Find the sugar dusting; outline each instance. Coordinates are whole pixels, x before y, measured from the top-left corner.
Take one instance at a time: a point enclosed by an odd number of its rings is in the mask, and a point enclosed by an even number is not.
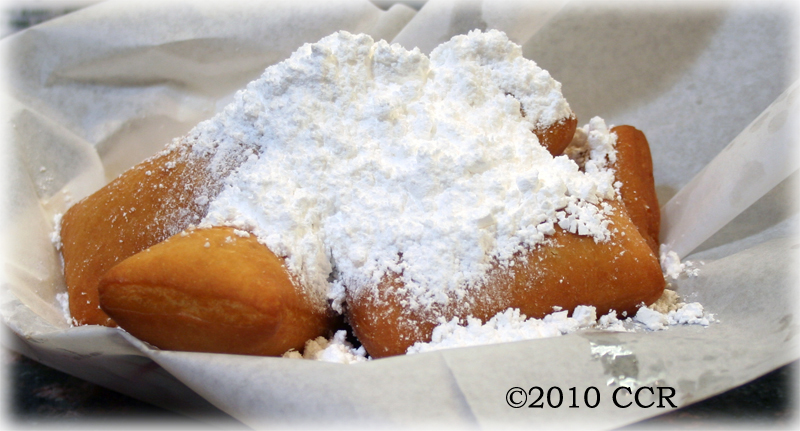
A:
[[[634,316],[620,319],[615,311],[598,317],[594,306],[577,306],[570,316],[568,311],[557,309],[552,313],[540,319],[528,318],[517,309],[509,309],[496,315],[484,323],[480,319],[472,318],[461,320],[455,318],[450,321],[442,321],[434,330],[430,342],[415,344],[408,349],[407,354],[415,354],[453,348],[476,346],[561,336],[588,329],[615,332],[643,332],[662,331],[674,326],[689,325],[707,326],[716,321],[714,315],[705,311],[701,303],[683,303],[675,291],[667,289],[657,302],[648,307],[641,306]],[[343,363],[363,362],[371,359],[362,348],[355,348],[345,340],[345,331],[340,331],[328,341],[322,337],[308,342],[303,353],[290,351],[283,357]]]
[[[495,316],[483,323],[478,319],[470,318],[463,322],[456,319],[449,322],[443,322],[435,328],[431,342],[425,343],[417,343],[408,350],[408,354],[419,353],[456,347],[461,347],[544,338],[565,335],[579,331],[589,329],[619,332],[633,332],[667,330],[670,326],[685,325],[698,325],[707,326],[714,321],[713,315],[707,314],[700,303],[680,303],[674,291],[666,290],[660,301],[650,307],[640,307],[635,316],[623,319],[619,319],[615,310],[597,318],[595,306],[577,306],[570,317],[566,310],[557,310],[541,319],[527,318],[517,310],[510,309]],[[655,307],[667,307],[667,313],[659,312]]]
[[[660,255],[659,259],[663,271],[666,276],[672,279],[678,279],[683,275],[691,277],[699,276],[700,270],[696,265],[703,265],[702,261],[698,263],[686,260],[682,262],[676,252],[667,249],[666,245],[662,244],[659,251]]]
[[[307,359],[327,362],[342,363],[347,364],[367,361],[369,359],[363,346],[356,348],[346,340],[347,332],[344,330],[337,331],[329,340],[321,336],[307,342],[302,353],[292,350],[284,354],[283,357],[294,359]]]
[[[606,201],[617,197],[610,165],[615,159],[615,138],[601,118],[594,118],[585,128],[587,155],[581,166],[567,156],[552,157],[532,131],[556,124],[572,115],[556,80],[523,55],[520,48],[499,31],[475,32],[457,37],[435,49],[429,56],[362,35],[340,32],[297,50],[288,60],[274,66],[236,95],[234,102],[216,117],[199,125],[189,134],[193,151],[230,161],[232,152],[243,162],[222,179],[223,187],[217,196],[208,199],[209,211],[199,226],[226,225],[250,232],[286,261],[286,265],[310,294],[329,297],[335,310],[341,312],[346,290],[355,296],[374,288],[384,276],[399,277],[411,294],[411,307],[429,307],[483,285],[493,263],[508,264],[519,251],[532,248],[554,232],[555,226],[602,241],[609,238]],[[211,162],[213,166],[229,167],[227,162]]]

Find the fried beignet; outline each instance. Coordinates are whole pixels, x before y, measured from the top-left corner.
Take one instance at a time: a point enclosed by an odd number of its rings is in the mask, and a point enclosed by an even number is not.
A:
[[[573,115],[568,118],[560,121],[546,128],[540,129],[535,129],[534,132],[539,140],[540,144],[546,148],[554,157],[562,154],[565,148],[569,145],[572,140],[576,130],[578,121],[576,116]]]
[[[648,142],[643,132],[631,126],[624,125],[614,127],[610,130],[617,135],[616,160],[613,165],[616,179],[621,182],[620,196],[631,219],[652,250],[657,256],[659,247],[660,211],[654,184],[652,159]]]
[[[119,263],[100,279],[99,298],[102,309],[122,327],[133,335],[162,349],[257,355],[278,356],[291,349],[301,349],[307,340],[328,335],[335,322],[325,302],[313,301],[292,278],[279,258],[253,236],[226,226],[207,229],[198,229],[178,234]]]
[[[132,168],[98,191],[70,208],[62,217],[61,232],[65,279],[68,288],[70,313],[75,323],[114,326],[114,322],[99,307],[97,288],[100,277],[114,265],[148,247],[153,245],[182,230],[191,223],[196,223],[207,205],[201,205],[196,198],[202,193],[219,188],[209,178],[207,171],[208,159],[190,156],[186,148],[178,148],[153,157]]]
[[[429,342],[434,327],[444,319],[475,317],[484,321],[509,308],[517,308],[528,317],[539,318],[552,312],[554,305],[570,311],[579,305],[593,305],[602,315],[612,310],[634,314],[638,306],[655,302],[662,294],[665,283],[658,260],[620,203],[612,203],[614,209],[609,216],[612,227],[611,240],[596,243],[591,237],[572,234],[560,228],[544,243],[516,256],[511,266],[494,268],[486,285],[460,298],[451,296],[449,303],[435,308],[409,308],[410,297],[398,278],[388,277],[375,289],[363,289],[364,295],[348,296],[347,318],[357,337],[374,358],[404,354],[408,348],[417,342]]]
[[[469,298],[450,296],[448,304],[429,309],[410,309],[407,305],[412,301],[399,277],[386,276],[376,289],[351,289],[362,294],[348,296],[347,318],[357,336],[371,355],[379,357],[403,354],[415,343],[429,341],[433,329],[444,319],[475,317],[484,321],[509,308],[516,308],[528,317],[539,318],[552,312],[554,305],[572,311],[577,305],[592,305],[603,315],[612,310],[633,315],[639,305],[652,303],[662,295],[665,283],[657,255],[659,217],[648,141],[642,132],[630,126],[618,126],[610,130],[616,135],[616,158],[613,164],[617,180],[621,182],[619,202],[610,202],[611,239],[598,243],[589,237],[573,234],[556,227],[553,235],[544,243],[516,256],[512,265],[494,268],[489,281],[479,289],[471,291]]]
[[[562,155],[574,139],[577,121],[554,79],[531,61],[502,32],[474,32],[454,39],[426,55],[342,31],[301,49],[240,91],[224,110],[169,146],[167,150],[133,169],[66,213],[61,227],[65,268],[76,323],[118,324],[139,338],[165,349],[271,355],[281,354],[332,328],[327,306],[345,314],[359,339],[373,357],[401,354],[416,341],[426,341],[441,318],[473,316],[486,319],[512,306],[531,316],[542,316],[557,306],[595,305],[600,310],[629,311],[658,297],[664,286],[657,260],[624,208],[614,184],[614,169],[636,175],[641,169],[624,167],[644,153],[621,157],[614,167],[614,137],[599,117],[585,127],[585,165]],[[647,185],[637,183],[627,192],[632,206],[647,202],[637,190]],[[179,236],[191,223],[204,227]],[[246,241],[231,226],[250,232]]]

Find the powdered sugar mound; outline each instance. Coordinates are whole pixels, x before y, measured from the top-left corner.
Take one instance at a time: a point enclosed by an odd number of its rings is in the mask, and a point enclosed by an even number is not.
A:
[[[667,329],[668,326],[683,325],[696,325],[707,326],[715,320],[712,314],[706,315],[703,307],[700,303],[694,302],[695,303],[682,304],[676,309],[664,314],[647,307],[641,307],[633,318],[635,322],[642,324],[647,329],[653,331]]]
[[[342,330],[336,332],[332,338],[328,340],[323,337],[319,337],[306,343],[303,354],[296,351],[290,351],[282,355],[287,358],[316,360],[326,362],[343,363],[347,364],[366,361],[369,359],[363,346],[355,349],[352,344],[346,341],[346,331]]]
[[[610,236],[606,217],[609,207],[601,202],[617,197],[608,163],[614,160],[614,136],[599,117],[585,127],[587,155],[582,162],[585,172],[568,156],[552,157],[531,131],[564,120],[572,114],[560,91],[560,84],[533,62],[522,57],[520,48],[499,31],[475,32],[456,37],[432,51],[430,58],[419,52],[343,31],[301,48],[287,60],[266,70],[261,78],[249,84],[221,114],[197,126],[190,134],[195,152],[213,152],[215,159],[228,160],[233,152],[241,163],[223,182],[223,189],[209,204],[209,212],[200,225],[227,225],[252,233],[280,257],[310,293],[331,298],[340,312],[346,288],[353,296],[367,292],[386,276],[399,277],[412,295],[410,307],[426,307],[443,302],[481,284],[495,261],[503,266],[519,251],[541,243],[557,226],[602,242]],[[212,166],[230,166],[221,160]]]
[[[669,324],[668,316],[646,307],[640,307],[633,319],[642,324],[648,329],[652,331],[666,329]]]
[[[517,309],[509,309],[496,315],[483,324],[479,319],[469,317],[463,325],[458,319],[442,323],[434,329],[431,342],[427,343],[416,343],[408,349],[407,353],[411,354],[450,348],[490,344],[553,337],[575,332],[581,329],[592,327],[596,325],[597,321],[595,308],[587,306],[577,306],[572,317],[568,317],[568,311],[556,311],[546,316],[542,319],[529,319]]]
[[[682,262],[676,252],[667,249],[663,243],[660,247],[660,263],[665,276],[674,279],[678,279],[682,274],[691,277],[697,277],[701,270],[696,266],[695,262],[689,261]]]
[[[698,325],[707,326],[716,320],[712,314],[706,314],[703,306],[699,303],[696,302],[690,303],[684,305],[677,310],[671,311],[668,314],[670,325]]]
[[[608,314],[602,316],[597,320],[597,324],[596,328],[616,332],[628,332],[629,330],[625,325],[625,321],[618,318],[615,310],[611,310]]]
[[[680,304],[664,314],[649,307],[640,307],[634,317],[620,320],[614,310],[597,319],[595,308],[590,306],[577,306],[569,318],[566,311],[556,311],[540,319],[528,318],[515,309],[510,309],[496,315],[484,324],[479,319],[469,318],[464,323],[454,319],[448,322],[442,322],[434,329],[431,343],[417,343],[409,348],[407,353],[411,354],[450,348],[472,346],[543,338],[564,335],[590,328],[600,330],[620,332],[664,330],[677,325],[697,325],[708,326],[714,319],[712,315],[707,315],[700,303]]]

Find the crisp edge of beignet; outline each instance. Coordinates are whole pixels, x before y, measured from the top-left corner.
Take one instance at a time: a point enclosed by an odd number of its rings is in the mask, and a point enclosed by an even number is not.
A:
[[[439,323],[456,318],[476,317],[484,321],[509,308],[516,308],[529,318],[541,318],[550,313],[557,307],[571,311],[578,305],[596,306],[598,313],[605,314],[612,310],[633,315],[640,306],[650,304],[660,297],[666,285],[658,259],[629,217],[621,201],[609,202],[613,209],[609,215],[611,236],[607,241],[597,242],[592,238],[567,232],[560,228],[543,243],[515,257],[513,266],[496,268],[489,276],[489,281],[479,288],[470,290],[466,297],[459,300],[450,295],[450,304],[431,309],[410,310],[404,305],[410,302],[398,277],[386,276],[381,284],[372,289],[358,289],[359,295],[348,295],[346,316],[356,336],[370,355],[376,358],[404,354],[415,342],[429,342],[433,330]]]
[[[283,261],[253,236],[246,236],[230,227],[215,227],[180,233],[125,260],[111,269],[101,278],[99,289],[101,307],[124,329],[138,338],[162,349],[272,356],[278,356],[292,349],[301,350],[307,340],[330,334],[337,322],[325,299],[303,290],[285,268]]]

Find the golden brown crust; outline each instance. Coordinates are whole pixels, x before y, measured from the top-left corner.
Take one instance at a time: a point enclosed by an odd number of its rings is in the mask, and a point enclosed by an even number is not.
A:
[[[206,168],[207,162],[203,159],[186,156],[180,149],[149,159],[129,170],[101,189],[69,209],[62,219],[61,233],[65,275],[69,296],[70,313],[77,324],[93,324],[114,326],[114,322],[100,309],[97,294],[97,284],[102,275],[119,262],[183,229],[190,223],[198,221],[205,208],[196,202],[196,198],[207,181]]]
[[[437,315],[449,320],[454,316],[451,309],[408,311],[406,297],[403,293],[403,283],[394,277],[386,276],[376,289],[365,288],[359,295],[354,295],[352,289],[348,289],[346,319],[358,339],[372,358],[378,358],[405,354],[406,349],[418,341],[428,341],[437,323]]]
[[[650,304],[659,298],[666,285],[657,259],[628,216],[621,204],[611,203],[615,208],[609,218],[612,223],[612,235],[609,241],[597,243],[593,238],[569,233],[558,228],[548,241],[523,255],[518,256],[512,269],[497,268],[486,285],[458,301],[451,297],[451,304],[438,310],[408,310],[400,282],[387,278],[377,288],[377,292],[348,297],[347,318],[358,338],[373,357],[380,357],[404,354],[413,343],[429,341],[438,316],[448,321],[454,317],[464,318],[471,315],[484,321],[509,308],[517,308],[528,317],[540,318],[554,311],[554,305],[570,311],[579,305],[593,305],[601,315],[611,310],[632,314],[641,303]]]
[[[611,222],[612,235],[610,241],[596,242],[590,237],[571,234],[558,228],[550,241],[531,251],[513,271],[513,280],[509,293],[511,305],[530,317],[540,318],[553,311],[554,305],[570,311],[579,305],[590,305],[596,307],[598,314],[605,314],[611,310],[633,314],[641,304],[652,304],[661,296],[665,283],[658,260],[638,231],[621,205],[611,202],[615,209],[608,217]],[[487,314],[476,312],[476,316]]]
[[[654,184],[652,159],[648,142],[643,132],[631,126],[624,125],[612,128],[611,131],[617,135],[617,159],[613,166],[617,180],[621,182],[620,194],[630,217],[655,254],[658,255],[660,222],[660,210]]]
[[[562,120],[544,129],[535,129],[534,132],[537,136],[540,142],[554,157],[562,154],[565,148],[569,145],[573,138],[577,127],[577,118],[573,115],[568,118]]]
[[[282,261],[253,236],[239,237],[232,228],[218,227],[179,234],[125,260],[108,271],[100,280],[99,293],[101,308],[123,328],[138,338],[163,349],[274,356],[280,355],[291,349],[301,350],[307,340],[328,335],[335,323],[323,297],[316,301],[293,282]]]

